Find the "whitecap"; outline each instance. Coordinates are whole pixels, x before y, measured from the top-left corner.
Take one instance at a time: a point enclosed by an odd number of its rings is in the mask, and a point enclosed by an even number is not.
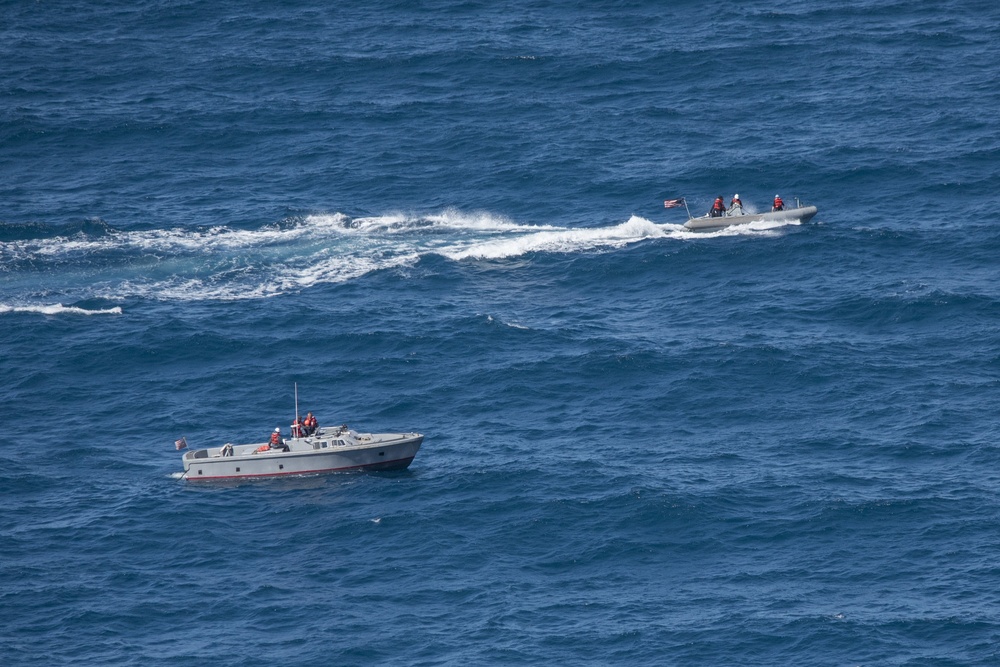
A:
[[[26,305],[16,306],[0,304],[0,313],[16,313],[20,312],[31,313],[37,313],[47,315],[74,314],[75,315],[122,315],[122,310],[120,306],[104,309],[88,309],[71,306],[65,306],[59,303],[48,305]]]

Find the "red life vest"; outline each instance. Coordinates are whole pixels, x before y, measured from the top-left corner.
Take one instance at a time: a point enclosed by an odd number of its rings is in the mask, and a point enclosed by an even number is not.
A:
[[[304,424],[306,428],[311,430],[316,428],[317,424],[317,421],[315,417],[306,417]]]
[[[783,202],[780,197],[775,197],[773,207],[775,210],[779,210],[783,209]]]
[[[717,198],[713,204],[713,208],[717,210],[721,210],[725,208],[722,198]]]
[[[271,435],[270,443],[272,446],[281,444],[281,435],[277,432],[273,432]]]

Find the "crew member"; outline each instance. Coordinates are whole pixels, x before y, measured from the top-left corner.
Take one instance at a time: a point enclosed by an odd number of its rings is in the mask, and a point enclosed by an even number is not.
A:
[[[784,209],[783,201],[777,193],[774,198],[773,206],[772,207],[772,211],[780,211]]]
[[[308,412],[303,424],[305,436],[311,436],[315,434],[318,428],[318,422],[312,412]]]
[[[725,213],[725,207],[723,198],[720,194],[715,200],[709,213],[709,217],[722,217]]]
[[[276,427],[270,438],[269,445],[269,449],[282,449],[288,452],[288,448],[285,442],[281,436],[280,427]]]
[[[728,213],[731,215],[743,215],[743,206],[738,193],[734,194],[733,198],[730,203],[730,207]]]

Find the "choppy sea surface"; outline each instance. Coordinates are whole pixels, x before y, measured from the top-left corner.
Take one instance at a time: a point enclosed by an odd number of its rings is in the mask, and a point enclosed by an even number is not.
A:
[[[1000,665],[1000,279],[1000,231],[993,204],[1000,186],[1000,10],[995,2],[563,2],[212,2],[141,0],[131,3],[0,3],[0,496],[0,653],[3,665]],[[181,482],[177,437],[197,447],[259,440],[292,422],[296,384],[301,410],[366,431],[422,431],[426,441],[406,472],[333,475],[219,486]],[[688,233],[684,208],[664,209],[663,199],[685,197],[693,215],[734,194],[759,211],[776,195],[820,208],[808,224],[743,225],[712,233]]]

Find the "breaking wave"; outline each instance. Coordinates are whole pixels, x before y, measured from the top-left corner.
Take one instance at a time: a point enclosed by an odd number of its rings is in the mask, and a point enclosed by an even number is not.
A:
[[[46,315],[60,315],[64,314],[77,315],[122,315],[122,308],[117,306],[105,309],[89,309],[72,306],[66,306],[58,303],[50,305],[18,306],[0,304],[0,314],[11,313],[34,313]]]

